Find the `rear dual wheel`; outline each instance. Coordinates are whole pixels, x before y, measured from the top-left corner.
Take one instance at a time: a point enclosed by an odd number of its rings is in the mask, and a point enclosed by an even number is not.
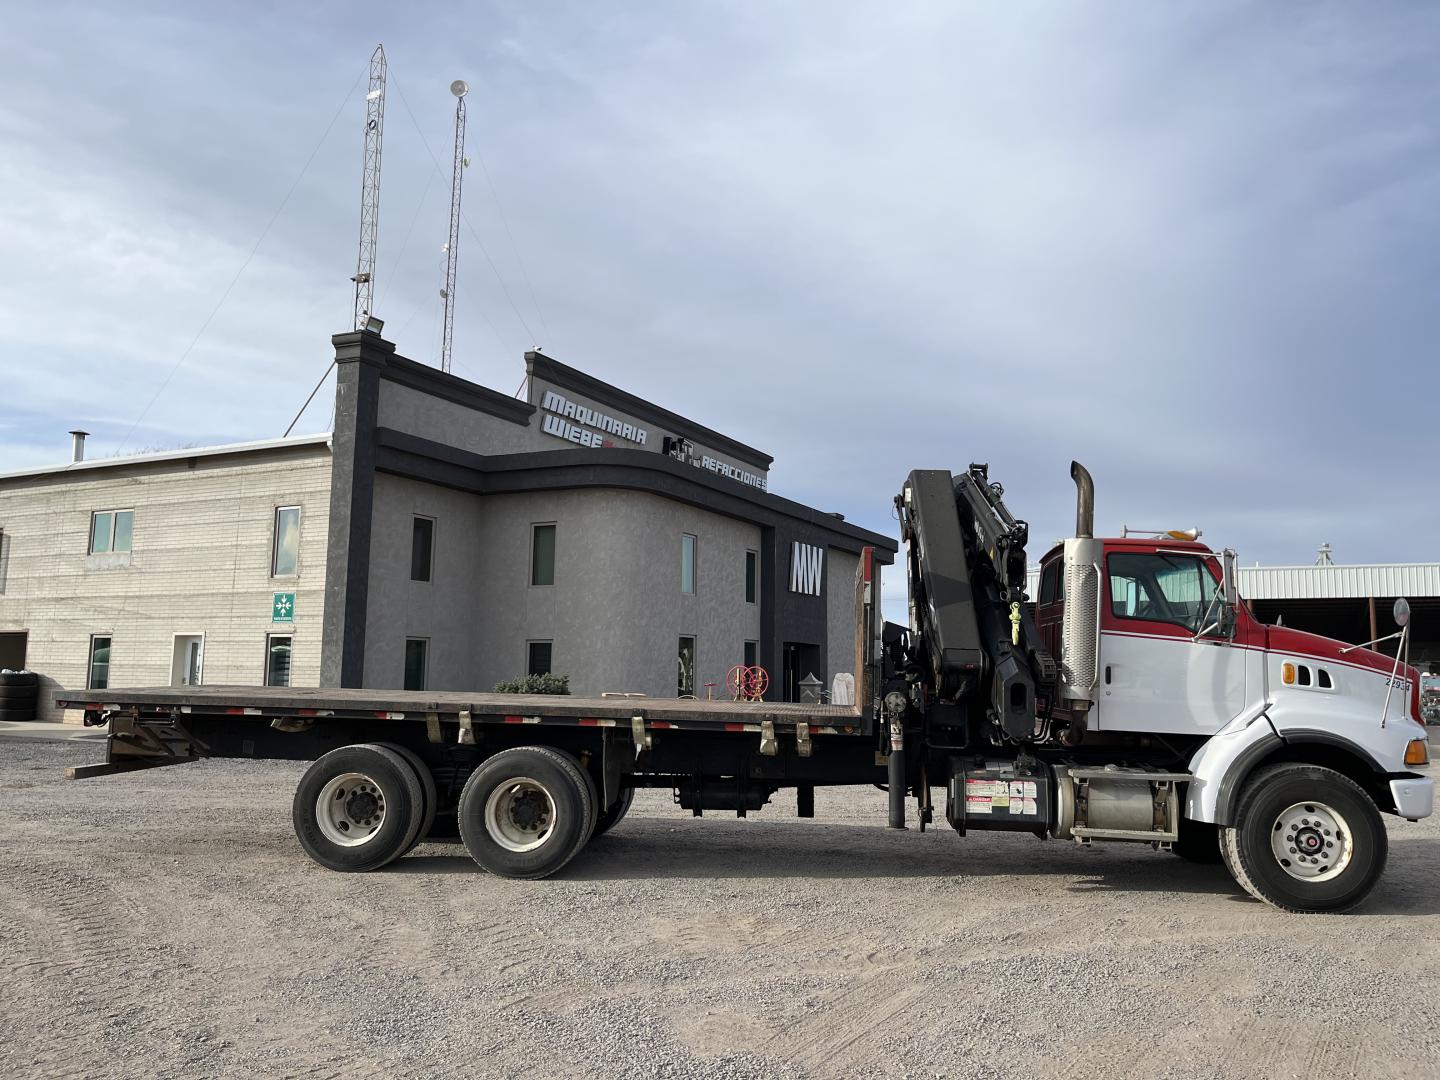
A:
[[[592,837],[598,837],[613,828],[626,814],[630,808],[634,797],[634,787],[625,787],[621,791],[614,802],[609,807],[598,814]]]
[[[596,829],[598,802],[593,781],[572,755],[549,747],[531,746],[504,750],[488,759],[468,778],[459,800],[458,817],[460,833],[469,854],[486,871],[505,878],[536,879],[556,873],[584,847]]]
[[[309,767],[297,788],[292,808],[293,825],[302,847],[318,864],[341,872],[362,872],[376,869],[404,855],[417,843],[433,818],[436,804],[434,783],[428,770],[414,753],[392,744],[356,744],[328,752]]]

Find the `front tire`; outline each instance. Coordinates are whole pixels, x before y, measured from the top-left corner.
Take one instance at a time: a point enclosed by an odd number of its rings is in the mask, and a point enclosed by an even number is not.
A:
[[[1325,767],[1286,762],[1259,770],[1243,788],[1233,826],[1220,830],[1225,860],[1236,880],[1253,896],[1283,910],[1299,913],[1340,912],[1357,906],[1371,892],[1384,869],[1389,843],[1380,813],[1365,791],[1348,777]]]
[[[388,748],[372,744],[359,744],[335,749],[313,763],[298,784],[292,808],[292,817],[297,838],[308,855],[323,867],[342,872],[363,872],[376,869],[403,855],[412,846],[422,824],[424,795],[420,779],[405,759]]]
[[[549,747],[530,746],[501,751],[484,762],[467,780],[459,801],[458,817],[461,836],[470,855],[486,871],[505,878],[536,879],[554,874],[573,858],[590,838],[596,815],[592,781],[572,756]]]

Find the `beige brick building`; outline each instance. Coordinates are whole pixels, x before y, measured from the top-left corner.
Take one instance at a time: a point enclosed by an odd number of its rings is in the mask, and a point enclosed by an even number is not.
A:
[[[88,461],[0,476],[0,667],[28,666],[41,674],[40,720],[60,719],[51,705],[55,690],[93,685],[262,684],[270,667],[296,685],[319,685],[331,469],[328,434],[280,441]],[[291,622],[275,621],[276,594],[295,596]]]

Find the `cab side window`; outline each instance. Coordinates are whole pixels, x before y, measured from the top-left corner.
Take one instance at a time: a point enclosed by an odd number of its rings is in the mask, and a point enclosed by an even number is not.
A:
[[[1182,626],[1193,634],[1212,624],[1217,614],[1219,584],[1210,573],[1202,558],[1178,553],[1112,553],[1107,560],[1110,582],[1111,613],[1117,618],[1162,622]]]
[[[1039,589],[1038,604],[1047,606],[1063,600],[1063,580],[1062,575],[1063,565],[1062,560],[1056,559],[1043,568],[1041,575]]]

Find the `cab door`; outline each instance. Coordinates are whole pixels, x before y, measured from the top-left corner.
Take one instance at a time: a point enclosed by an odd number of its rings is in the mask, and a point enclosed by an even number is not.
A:
[[[1099,730],[1211,735],[1243,711],[1246,699],[1246,652],[1219,631],[1220,581],[1214,559],[1188,553],[1121,549],[1108,552],[1101,616],[1100,670],[1092,725]]]

